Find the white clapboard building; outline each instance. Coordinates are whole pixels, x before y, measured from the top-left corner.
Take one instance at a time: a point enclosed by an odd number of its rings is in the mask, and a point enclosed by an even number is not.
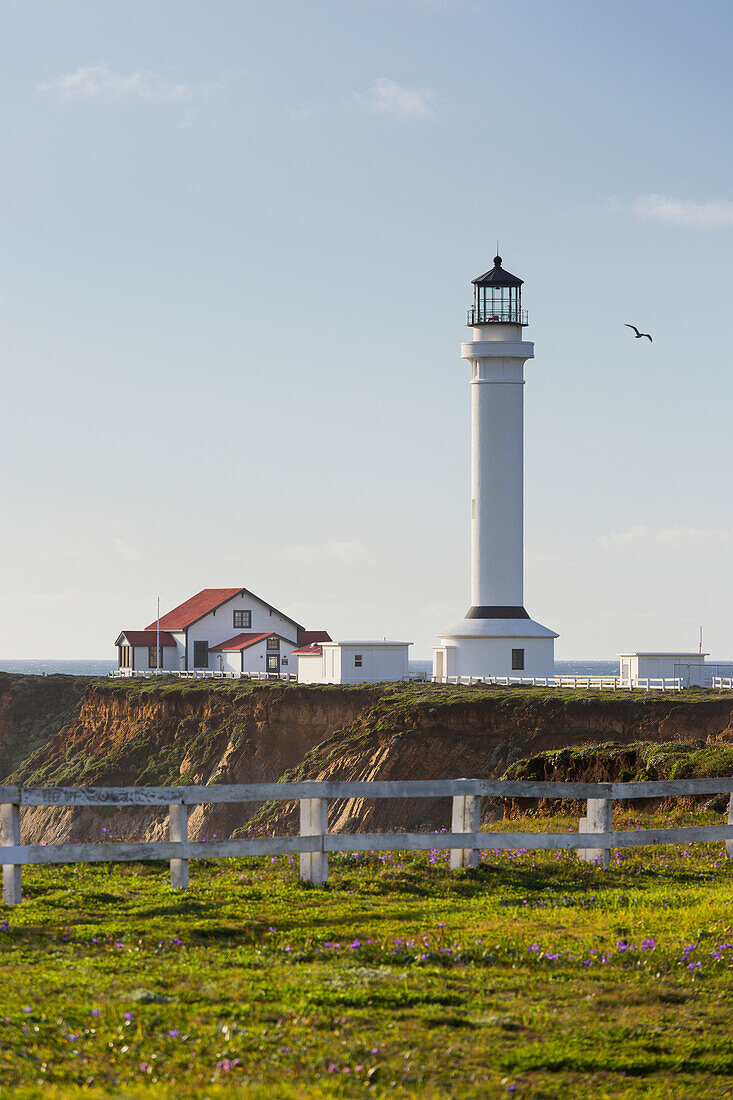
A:
[[[409,678],[409,642],[364,640],[334,642],[330,641],[316,641],[298,648],[292,653],[298,663],[298,683],[354,684],[404,681]]]
[[[310,643],[330,640],[326,631],[307,631],[294,620],[245,588],[218,588],[203,590],[151,623],[143,630],[123,630],[116,640],[119,671],[131,673],[152,670],[177,672],[207,670],[235,673],[263,673],[278,674],[297,671],[292,655],[294,650]]]

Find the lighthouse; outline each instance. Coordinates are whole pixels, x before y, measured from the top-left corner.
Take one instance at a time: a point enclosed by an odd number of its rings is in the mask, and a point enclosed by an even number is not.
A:
[[[559,635],[531,619],[524,606],[523,475],[524,363],[534,357],[534,344],[522,339],[528,316],[522,308],[522,279],[506,271],[498,254],[491,270],[473,280],[474,302],[467,316],[473,339],[461,344],[461,357],[470,363],[471,421],[471,605],[461,623],[440,633],[438,646],[434,647],[433,672],[437,680],[453,677],[545,677],[554,675],[554,639]]]

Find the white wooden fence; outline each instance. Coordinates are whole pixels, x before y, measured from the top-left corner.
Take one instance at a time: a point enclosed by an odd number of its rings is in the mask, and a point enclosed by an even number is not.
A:
[[[513,677],[431,676],[431,682],[456,685],[473,685],[478,684],[511,686],[516,685],[538,686],[550,688],[565,688],[585,690],[638,690],[647,692],[654,691],[681,691],[685,685],[684,681],[681,677],[661,678],[636,678],[631,679],[608,675],[589,676]]]
[[[582,690],[681,691],[686,684],[682,677],[661,678],[623,678],[611,675],[601,676],[503,677],[446,676],[440,677],[415,672],[402,680],[459,685],[501,685],[505,686],[522,685]],[[151,669],[135,670],[121,668],[108,671],[108,677],[129,679],[138,678],[174,677],[180,679],[197,679],[220,680],[233,679],[297,681],[297,675],[293,673],[239,672],[201,669],[182,671],[177,670]],[[723,687],[733,686],[733,681],[716,677],[712,686]]]
[[[449,849],[451,867],[477,867],[480,850],[577,849],[579,858],[608,867],[611,849],[650,845],[725,841],[728,857],[733,859],[733,778],[705,778],[643,783],[593,783],[456,779],[420,781],[329,781],[150,788],[26,788],[0,785],[0,819],[4,901],[12,906],[21,902],[21,871],[22,865],[157,860],[170,861],[170,879],[173,889],[187,888],[189,860],[299,853],[301,880],[323,885],[328,879],[328,853]],[[165,842],[118,842],[23,845],[20,836],[20,806],[169,807],[169,840]],[[328,833],[328,801],[333,799],[430,798],[452,797],[452,825],[450,833],[399,833],[333,834]],[[198,841],[188,841],[188,816],[191,805],[298,800],[300,804],[300,836]],[[727,825],[612,831],[613,800],[703,796],[723,793],[730,795]],[[587,799],[587,812],[575,833],[516,833],[480,831],[480,798]]]
[[[292,682],[297,682],[297,673],[239,672],[224,670],[197,669],[191,670],[142,669],[116,668],[107,673],[108,678],[143,678],[172,677],[180,679],[240,679],[263,680],[280,680]]]

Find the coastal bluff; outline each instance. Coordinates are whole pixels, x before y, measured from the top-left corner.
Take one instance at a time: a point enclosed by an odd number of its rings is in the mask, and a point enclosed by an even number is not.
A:
[[[0,674],[0,782],[39,786],[121,786],[271,782],[279,779],[386,780],[501,777],[511,768],[555,778],[666,778],[673,774],[730,774],[733,770],[733,699],[729,693],[695,690],[672,694],[569,691],[527,687],[457,686],[425,683],[342,686],[290,684],[278,681],[102,680],[61,676],[43,677]],[[23,842],[99,840],[105,836],[157,839],[167,835],[167,817],[157,809],[38,808],[23,810]],[[422,800],[333,802],[329,825],[333,831],[441,828],[449,823],[449,800]],[[297,819],[293,804],[199,806],[190,821],[191,838],[296,831]]]

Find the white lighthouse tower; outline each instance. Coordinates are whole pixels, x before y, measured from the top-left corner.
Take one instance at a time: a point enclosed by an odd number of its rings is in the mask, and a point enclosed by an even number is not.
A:
[[[525,362],[534,356],[534,344],[522,340],[522,329],[528,322],[521,304],[522,280],[503,269],[501,256],[495,256],[493,269],[474,280],[474,304],[467,317],[474,339],[461,345],[461,357],[471,363],[471,606],[463,621],[439,634],[439,645],[434,648],[433,674],[439,679],[455,676],[545,677],[554,675],[554,639],[559,635],[531,619],[523,605],[523,397]]]

